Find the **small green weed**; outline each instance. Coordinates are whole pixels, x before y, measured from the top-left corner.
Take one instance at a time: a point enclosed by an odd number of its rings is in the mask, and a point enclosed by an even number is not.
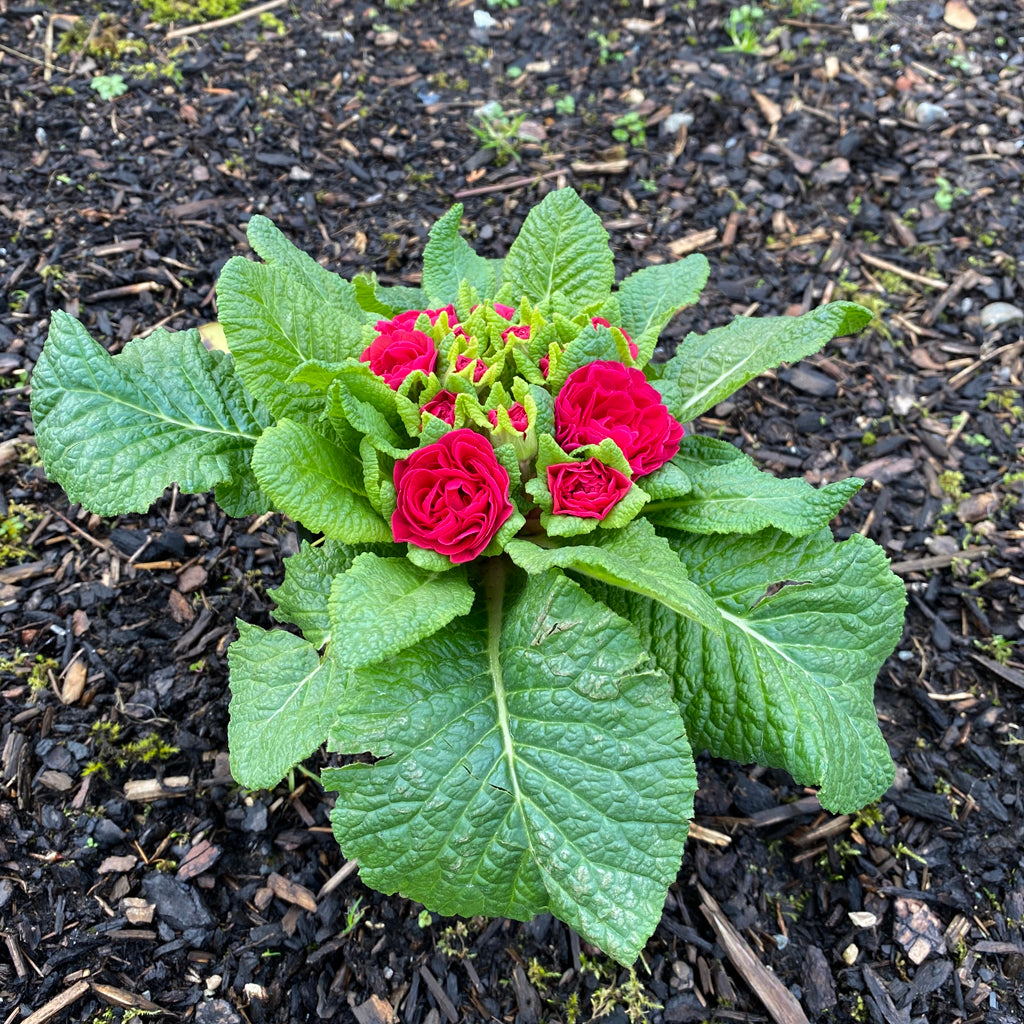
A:
[[[155,733],[151,733],[139,739],[127,742],[123,739],[120,723],[113,723],[101,720],[94,723],[90,731],[97,745],[99,756],[87,766],[93,774],[108,775],[110,765],[122,768],[135,764],[146,764],[154,762],[165,762],[180,752],[179,748],[167,743]]]
[[[596,41],[599,48],[599,63],[602,67],[612,61],[623,61],[625,54],[612,48],[618,43],[619,37],[618,32],[614,31],[606,35],[597,31],[591,31],[588,35],[588,39]]]
[[[1014,655],[1017,644],[1000,634],[994,634],[989,638],[982,640],[974,640],[974,646],[1000,665],[1006,665]]]
[[[495,163],[500,167],[511,159],[518,163],[520,159],[518,130],[525,119],[525,113],[511,118],[498,103],[493,103],[479,112],[480,125],[474,125],[473,130],[480,141],[483,149],[494,149],[496,154]]]
[[[965,480],[964,474],[960,471],[946,470],[939,474],[937,480],[939,487],[955,501],[963,497],[964,494],[963,487]]]
[[[645,124],[642,117],[635,111],[630,111],[616,119],[614,127],[611,134],[614,139],[621,142],[627,142],[636,148],[643,148],[646,144]]]
[[[105,101],[110,101],[126,93],[129,89],[122,74],[97,75],[90,82],[90,87]]]
[[[12,501],[8,506],[7,514],[0,518],[0,567],[7,566],[33,554],[26,542],[26,534],[31,526],[40,519],[40,515],[31,508]]]
[[[941,211],[949,211],[958,197],[970,195],[969,191],[959,186],[954,188],[949,180],[941,175],[935,178],[936,190],[933,198],[936,205]]]
[[[555,112],[564,116],[570,116],[574,114],[576,109],[575,98],[571,95],[566,95],[558,98],[555,102]]]
[[[762,45],[758,29],[765,16],[764,10],[757,5],[744,4],[731,10],[725,23],[724,28],[732,41],[731,45],[718,48],[722,52],[736,52],[754,55],[759,53]]]
[[[243,5],[243,0],[141,0],[141,6],[150,11],[154,21],[164,25],[174,22],[182,22],[199,23],[231,16],[239,12]]]

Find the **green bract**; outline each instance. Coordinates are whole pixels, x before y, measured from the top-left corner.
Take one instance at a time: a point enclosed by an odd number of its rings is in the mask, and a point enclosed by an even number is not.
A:
[[[659,333],[677,311],[697,301],[709,271],[703,255],[640,270],[615,287],[612,254],[601,221],[570,189],[551,193],[529,214],[505,261],[483,259],[460,237],[457,205],[430,231],[421,289],[381,287],[372,276],[345,282],[297,250],[264,217],[251,218],[248,237],[264,263],[234,257],[221,273],[217,299],[229,354],[205,349],[196,332],[157,332],[110,357],[70,316],[57,312],[31,383],[36,436],[47,471],[76,502],[101,513],[142,512],[171,484],[214,494],[233,516],[279,510],[321,537],[288,559],[274,615],[288,630],[243,623],[231,648],[231,771],[244,786],[270,787],[316,749],[375,757],[324,771],[324,784],[339,794],[332,817],[337,839],[366,882],[446,914],[556,915],[623,963],[634,961],[659,920],[666,891],[679,869],[696,782],[690,748],[786,769],[835,812],[853,811],[885,792],[894,771],[872,707],[873,679],[900,636],[905,593],[880,549],[860,535],[836,544],[827,525],[860,485],[851,479],[816,489],[801,479],[776,480],[729,443],[679,428],[767,369],[803,358],[871,319],[862,307],[838,301],[796,318],[743,319],[682,341],[668,363],[650,364]],[[630,382],[624,401],[653,403],[653,441],[637,455],[637,434],[567,435],[557,399],[568,379],[578,402],[591,372]]]

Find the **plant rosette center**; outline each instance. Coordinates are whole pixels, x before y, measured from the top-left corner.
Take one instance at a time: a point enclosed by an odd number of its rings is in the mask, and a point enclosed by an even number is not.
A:
[[[271,622],[242,623],[228,653],[231,693],[228,738],[233,776],[246,787],[272,787],[315,750],[374,757],[323,771],[323,784],[338,796],[331,818],[337,840],[370,886],[411,897],[439,914],[531,916],[549,911],[626,965],[636,959],[660,919],[666,891],[678,874],[697,782],[691,750],[783,768],[835,812],[855,811],[886,791],[894,772],[872,703],[874,678],[901,635],[905,591],[880,548],[857,533],[837,543],[829,526],[861,484],[843,479],[816,489],[801,478],[777,480],[732,444],[702,434],[698,418],[765,370],[804,358],[869,323],[869,310],[835,301],[798,317],[737,318],[704,334],[688,333],[666,361],[651,361],[669,319],[697,301],[710,271],[703,255],[639,269],[617,284],[608,233],[575,191],[551,191],[528,215],[504,259],[483,258],[459,234],[463,208],[455,207],[431,228],[420,287],[382,287],[372,275],[343,280],[291,245],[265,217],[251,217],[247,236],[261,260],[233,257],[216,287],[224,345],[208,350],[196,331],[156,331],[112,357],[72,317],[57,311],[32,379],[32,413],[43,466],[74,502],[103,515],[146,511],[169,485],[213,495],[230,516],[283,512],[317,538],[287,559]]]

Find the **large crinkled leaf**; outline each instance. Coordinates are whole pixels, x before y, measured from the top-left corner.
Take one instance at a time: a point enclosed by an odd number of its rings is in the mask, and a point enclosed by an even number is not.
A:
[[[771,529],[748,537],[676,535],[671,539],[695,582],[715,599],[726,626],[720,638],[658,604],[620,591],[599,591],[609,604],[641,628],[659,665],[675,681],[677,697],[694,749],[707,748],[714,756],[784,768],[802,785],[820,785],[821,804],[835,812],[852,812],[881,796],[893,779],[893,765],[872,704],[875,676],[901,636],[905,599],[903,583],[891,572],[883,550],[858,534],[838,545],[825,529],[798,539]]]
[[[339,793],[331,821],[345,854],[359,859],[362,880],[386,893],[400,891],[442,914],[501,915],[524,919],[548,910],[623,963],[632,963],[660,919],[667,886],[677,875],[696,783],[689,748],[665,676],[650,671],[634,630],[557,571],[528,579],[521,595],[502,606],[501,562],[493,560],[487,615],[482,608],[384,665],[356,672],[329,741],[332,748],[373,753],[381,761],[325,771],[323,784]]]
[[[268,264],[298,285],[314,293],[326,303],[344,308],[350,301],[352,287],[349,282],[322,266],[306,253],[295,246],[268,218],[258,214],[252,216],[247,226],[247,235],[252,248]]]
[[[754,533],[771,526],[796,536],[808,534],[826,525],[861,487],[863,480],[852,478],[815,488],[801,478],[781,479],[759,469],[751,459],[726,441],[691,435],[683,439],[679,453],[671,462],[689,478],[691,489],[684,494],[648,503],[644,515],[659,525],[696,533]]]
[[[619,305],[618,323],[630,334],[639,351],[638,359],[641,364],[648,362],[653,354],[660,332],[678,310],[697,302],[709,275],[709,265],[706,257],[701,254],[693,254],[677,262],[646,267],[631,274],[622,281],[616,294]]]
[[[331,658],[320,659],[315,648],[305,640],[282,630],[267,631],[238,619],[239,637],[228,648],[231,693],[228,737],[231,773],[240,784],[253,789],[272,787],[280,781],[293,766],[313,753],[325,739],[344,686],[345,674]]]
[[[656,534],[652,525],[645,519],[637,519],[621,529],[597,534],[585,544],[571,544],[560,547],[541,547],[529,540],[511,540],[505,549],[516,564],[531,574],[543,573],[552,568],[569,569],[589,578],[637,593],[664,604],[679,614],[693,619],[716,633],[721,633],[722,621],[717,607],[707,594],[688,578],[685,568],[666,540]]]
[[[299,627],[305,638],[318,649],[332,637],[328,606],[328,600],[334,576],[349,569],[356,556],[368,549],[366,545],[352,546],[326,537],[322,543],[315,546],[304,540],[298,552],[285,559],[285,575],[281,584],[268,592],[277,605],[272,614],[277,621],[290,623]],[[399,545],[373,545],[374,552],[383,555],[397,555],[401,553]]]
[[[252,457],[253,470],[259,483],[278,509],[309,529],[349,544],[387,542],[393,539],[387,523],[375,512],[365,494],[361,464],[350,452],[304,424],[285,418],[266,430],[257,444]]]
[[[231,356],[205,350],[196,331],[170,333],[162,330],[127,344],[122,352],[112,358],[73,317],[57,310],[53,315],[48,338],[33,374],[31,404],[37,442],[48,476],[62,485],[71,500],[101,514],[146,511],[171,483],[177,482],[184,492],[202,492],[230,480],[241,497],[245,480],[252,481],[248,460],[268,418],[235,374]],[[247,511],[255,511],[252,500],[241,503]]]
[[[732,323],[703,335],[689,334],[679,344],[675,355],[665,366],[654,386],[662,393],[671,412],[681,423],[691,420],[727,397],[758,375],[785,362],[793,363],[818,351],[832,338],[857,332],[871,320],[871,312],[851,302],[833,302],[797,317],[736,318]]]
[[[504,262],[503,287],[515,296],[527,295],[536,304],[545,304],[558,292],[573,305],[586,306],[605,301],[614,282],[614,264],[607,233],[598,217],[572,189],[563,189],[550,193],[530,211]]]
[[[429,238],[423,254],[423,288],[432,302],[440,306],[458,301],[460,283],[464,280],[476,289],[480,301],[486,301],[492,298],[496,290],[495,271],[492,261],[478,255],[458,233],[463,211],[463,204],[456,204],[431,228]]]
[[[229,348],[236,359],[238,371],[249,390],[268,406],[275,418],[290,417],[315,422],[323,409],[323,397],[303,383],[289,382],[290,374],[307,361],[338,363],[349,357],[358,357],[364,347],[362,328],[366,315],[357,304],[352,286],[338,277],[341,290],[328,301],[317,289],[306,287],[301,279],[270,264],[262,264],[235,256],[224,266],[217,284],[219,316]]]
[[[429,637],[455,618],[469,614],[475,593],[467,580],[466,568],[462,566],[440,573],[430,572],[413,564],[405,557],[382,558],[370,551],[358,555],[347,570],[334,578],[328,603],[331,631],[331,656],[347,668],[362,668],[379,662]]]

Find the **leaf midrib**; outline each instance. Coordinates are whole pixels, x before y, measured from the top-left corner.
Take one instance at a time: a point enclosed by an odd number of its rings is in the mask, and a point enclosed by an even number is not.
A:
[[[63,392],[67,395],[93,396],[106,399],[113,403],[141,414],[150,419],[170,424],[177,427],[196,432],[240,438],[247,440],[256,441],[260,435],[247,433],[240,430],[229,430],[222,428],[207,427],[193,421],[181,420],[125,400],[117,395],[100,390],[64,387]]]

